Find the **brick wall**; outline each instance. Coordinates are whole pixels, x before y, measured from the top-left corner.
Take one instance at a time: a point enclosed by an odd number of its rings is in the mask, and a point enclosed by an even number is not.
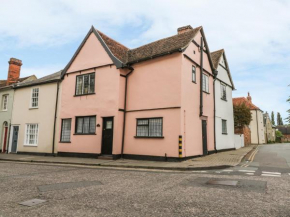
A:
[[[235,128],[235,134],[243,134],[244,136],[244,144],[245,142],[244,146],[249,146],[251,143],[251,132],[249,127],[247,126],[246,126],[242,128]]]
[[[15,58],[10,58],[10,61],[7,63],[9,63],[8,76],[6,85],[9,85],[17,82],[20,76],[20,71],[22,63],[22,61]]]

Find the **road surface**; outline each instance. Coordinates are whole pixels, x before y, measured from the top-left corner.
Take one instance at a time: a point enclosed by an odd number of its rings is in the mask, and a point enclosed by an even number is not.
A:
[[[0,216],[93,216],[221,216],[280,216],[290,216],[290,177],[289,173],[290,153],[290,144],[279,144],[275,145],[263,145],[258,147],[257,151],[251,153],[239,166],[225,170],[188,172],[135,170],[121,169],[110,169],[79,166],[38,164],[7,162],[0,162]],[[34,203],[28,203],[34,199],[39,199]]]

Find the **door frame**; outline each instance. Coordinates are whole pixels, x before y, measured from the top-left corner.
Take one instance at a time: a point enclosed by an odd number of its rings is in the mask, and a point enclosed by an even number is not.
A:
[[[112,126],[112,131],[113,129],[112,134],[112,154],[110,155],[113,155],[113,150],[114,134],[114,116],[104,116],[100,117],[102,118],[102,134],[101,143],[101,147],[100,154],[103,155],[102,151],[103,145],[103,136],[104,120],[107,118],[112,118],[113,121]]]
[[[7,150],[9,133],[9,125],[7,121],[4,121],[2,127],[2,138],[1,147],[2,153],[5,153]],[[5,152],[4,151],[4,146],[5,148]],[[6,122],[6,126],[5,124]]]
[[[19,133],[20,131],[20,125],[14,124],[16,125],[11,125],[10,132],[9,142],[8,153],[11,153],[12,145],[12,141],[13,143],[12,138],[13,140],[14,127],[17,126],[19,127],[18,134],[17,142],[16,151],[15,153],[17,153],[18,149]]]

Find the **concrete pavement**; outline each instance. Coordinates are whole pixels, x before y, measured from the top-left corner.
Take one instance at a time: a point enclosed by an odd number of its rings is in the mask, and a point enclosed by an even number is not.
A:
[[[183,171],[190,170],[198,170],[219,169],[223,169],[234,166],[238,165],[246,154],[247,154],[257,147],[255,146],[249,146],[237,150],[218,153],[202,157],[195,158],[180,162],[167,162],[153,161],[131,160],[124,159],[114,160],[105,160],[99,159],[79,158],[63,157],[41,156],[29,155],[7,154],[0,154],[0,161],[33,162],[41,163],[60,164],[83,165],[90,166],[106,167],[127,168],[151,169],[174,170],[179,170]]]

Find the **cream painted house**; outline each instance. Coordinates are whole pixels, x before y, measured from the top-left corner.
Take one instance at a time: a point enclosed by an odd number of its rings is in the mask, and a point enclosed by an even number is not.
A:
[[[263,111],[258,107],[252,103],[252,98],[250,95],[250,93],[249,92],[247,98],[244,97],[234,98],[233,101],[234,104],[238,104],[245,103],[246,106],[251,109],[252,120],[250,123],[249,127],[251,131],[251,143],[254,144],[263,144],[266,142],[265,137],[264,126],[263,115]]]
[[[276,128],[277,127],[273,126],[268,113],[267,112],[263,115],[264,119],[264,125],[265,139],[266,143],[271,142],[275,142],[276,138]]]
[[[48,76],[29,82],[15,86],[14,98],[12,116],[9,149],[10,153],[30,154],[29,153],[45,155],[50,155],[56,153],[55,140],[55,133],[57,129],[56,122],[57,114],[59,103],[58,104],[59,98],[60,72],[57,72]]]
[[[9,136],[10,132],[10,127],[13,107],[14,93],[13,85],[30,81],[34,80],[36,79],[35,75],[22,78],[20,78],[20,68],[21,70],[22,61],[14,58],[10,58],[8,71],[7,80],[0,80],[0,135],[0,153],[6,153],[8,149]]]
[[[225,52],[223,49],[216,51],[211,53],[214,69],[217,70],[217,76],[214,82],[215,94],[215,139],[216,137],[215,147],[217,151],[235,149],[234,130],[233,104],[232,97],[232,91],[235,89],[226,57]]]

